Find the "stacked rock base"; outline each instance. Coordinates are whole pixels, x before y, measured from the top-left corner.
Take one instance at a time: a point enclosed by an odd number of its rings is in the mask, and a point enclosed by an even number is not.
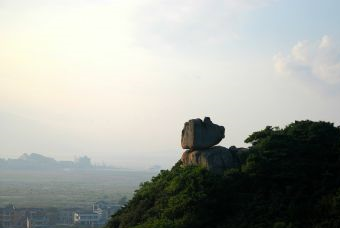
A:
[[[181,160],[183,165],[187,166],[190,165],[201,166],[215,173],[223,173],[226,169],[239,167],[240,162],[237,156],[226,148],[221,146],[215,146],[208,149],[202,150],[198,150],[192,151],[188,150],[183,153]]]
[[[237,155],[237,148],[232,148],[228,149],[224,147],[220,146],[216,146],[225,136],[225,127],[213,124],[209,117],[205,117],[204,122],[200,119],[193,119],[186,122],[182,131],[181,143],[183,149],[187,149],[182,155],[181,159],[183,166],[200,166],[205,168],[215,173],[219,174],[223,173],[226,169],[239,167],[240,163],[239,159]]]

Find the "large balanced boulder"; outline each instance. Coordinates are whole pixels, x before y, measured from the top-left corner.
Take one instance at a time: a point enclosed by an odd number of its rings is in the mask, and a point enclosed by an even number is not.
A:
[[[201,119],[192,119],[185,123],[184,127],[182,131],[181,144],[183,149],[188,149],[192,151],[197,150],[207,149],[213,146],[218,144],[225,136],[225,127],[217,125],[212,122],[209,117],[205,117],[203,122]]]
[[[239,167],[240,163],[238,156],[232,151],[224,147],[220,146],[216,146],[211,148],[203,150],[198,150],[192,151],[188,150],[183,153],[181,160],[183,166],[200,166],[205,168],[215,173],[223,173],[226,169]]]

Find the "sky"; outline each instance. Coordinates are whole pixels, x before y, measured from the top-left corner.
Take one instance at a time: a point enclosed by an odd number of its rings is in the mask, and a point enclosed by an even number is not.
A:
[[[322,120],[340,124],[340,1],[334,0],[139,0],[0,0],[0,158],[15,158],[24,153],[38,153],[61,160],[72,160],[76,157],[86,155],[92,158],[93,163],[113,165],[119,167],[146,168],[156,164],[169,169],[181,156],[180,136],[184,123],[190,119],[208,116],[216,123],[226,128],[226,137],[220,144],[227,147],[234,145],[245,147],[244,139],[253,132],[262,129],[267,125],[283,127],[296,120],[310,119],[315,121]]]

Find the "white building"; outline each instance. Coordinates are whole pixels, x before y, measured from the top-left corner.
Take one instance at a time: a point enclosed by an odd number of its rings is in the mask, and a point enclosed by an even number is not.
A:
[[[90,211],[88,211],[80,212],[79,211],[74,213],[74,222],[75,224],[84,225],[97,226],[99,225],[100,217],[101,216],[97,213]]]

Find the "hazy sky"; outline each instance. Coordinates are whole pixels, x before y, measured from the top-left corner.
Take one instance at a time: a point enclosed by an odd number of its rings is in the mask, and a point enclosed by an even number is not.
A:
[[[25,153],[39,153],[59,159],[72,160],[75,156],[88,155],[96,162],[128,167],[147,167],[157,163],[166,169],[179,159],[183,151],[180,146],[180,135],[184,122],[192,118],[210,116],[211,120],[226,127],[226,137],[221,144],[227,146],[245,146],[243,140],[251,133],[268,125],[283,126],[295,120],[309,119],[330,121],[340,126],[340,1],[333,0],[139,0],[0,0],[0,158],[13,158]]]

